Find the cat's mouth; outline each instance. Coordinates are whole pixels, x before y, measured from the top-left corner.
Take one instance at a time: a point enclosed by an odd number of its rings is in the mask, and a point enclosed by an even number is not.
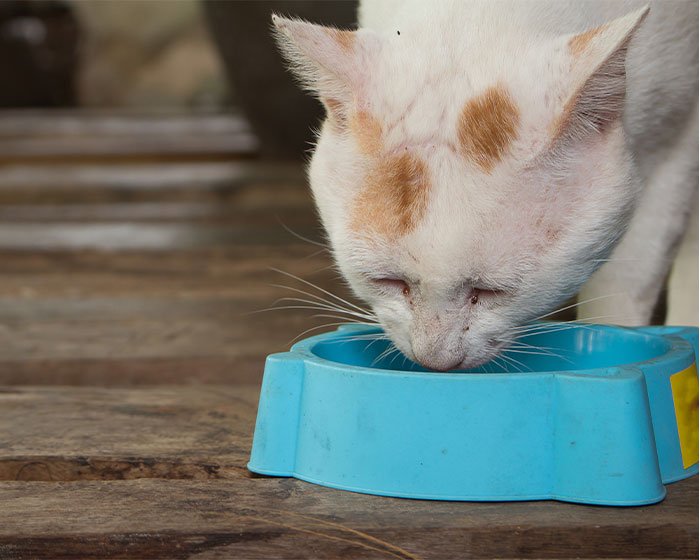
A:
[[[456,360],[451,363],[440,363],[427,359],[418,360],[415,356],[409,356],[409,358],[430,370],[440,372],[447,372],[451,371],[471,369],[479,367],[498,357],[502,350],[508,347],[508,342],[498,341],[490,341],[489,346],[483,354],[477,357],[471,356],[464,356],[460,360]]]
[[[484,354],[478,357],[465,356],[459,363],[447,370],[437,370],[441,371],[461,370],[477,368],[486,364],[499,356],[499,354],[509,346],[509,342],[491,338]]]

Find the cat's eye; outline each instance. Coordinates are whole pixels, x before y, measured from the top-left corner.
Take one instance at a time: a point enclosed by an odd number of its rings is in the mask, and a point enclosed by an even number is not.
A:
[[[506,293],[505,291],[497,289],[481,288],[474,288],[471,293],[469,300],[471,304],[476,305],[480,300],[487,301],[492,300],[495,298],[505,295]]]
[[[410,295],[410,287],[406,281],[396,278],[375,278],[371,280],[377,286],[386,291],[398,292],[402,293],[406,297]]]

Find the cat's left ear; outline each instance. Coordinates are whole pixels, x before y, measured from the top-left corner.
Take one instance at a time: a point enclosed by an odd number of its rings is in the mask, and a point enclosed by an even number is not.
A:
[[[555,141],[583,138],[591,134],[605,131],[607,127],[621,117],[626,93],[626,60],[629,43],[649,12],[649,6],[641,9],[585,32],[561,38],[570,64],[568,97],[554,123],[553,137]]]
[[[349,105],[361,95],[362,84],[367,82],[365,75],[373,55],[379,50],[379,38],[369,30],[352,31],[312,24],[301,20],[288,19],[273,14],[272,19],[277,41],[294,74],[298,77],[304,86],[318,96],[325,106],[330,116],[339,123],[345,122]]]

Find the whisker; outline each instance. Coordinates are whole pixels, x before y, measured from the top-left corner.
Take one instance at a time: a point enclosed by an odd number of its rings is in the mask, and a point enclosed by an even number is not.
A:
[[[348,319],[352,317],[364,319],[365,318],[354,313],[338,310],[328,309],[310,306],[294,305],[290,305],[286,306],[278,306],[252,311],[245,314],[246,315],[253,315],[268,312],[282,310],[296,310],[300,309],[309,310],[334,311],[350,316],[348,317],[342,317]],[[363,321],[364,324],[369,324],[376,325],[376,322],[369,322]],[[342,318],[340,317],[334,317],[337,318]]]
[[[527,349],[540,350],[546,352],[551,352],[553,353],[557,351],[566,352],[573,352],[572,350],[568,350],[564,348],[556,347],[552,347],[529,344],[520,340],[511,340],[496,339],[502,342],[508,343],[509,345],[506,349],[514,348],[523,349]]]
[[[354,342],[358,341],[360,342],[365,341],[369,341],[369,344],[363,349],[365,350],[378,341],[387,339],[379,337],[372,338],[344,336],[333,340],[325,341],[324,344],[340,344]]]
[[[306,334],[320,329],[330,327],[344,325],[349,324],[353,324],[353,322],[345,321],[343,322],[339,322],[329,323],[322,325],[320,325],[307,329],[292,339],[288,344],[289,345],[293,344]]]
[[[391,345],[390,345],[373,360],[370,367],[374,366],[376,364],[393,353],[398,351],[398,350],[393,344]]]
[[[295,237],[301,240],[317,246],[323,247],[328,252],[329,248],[326,243],[316,241],[308,238],[294,231],[282,221],[280,217],[276,216],[279,223],[286,231]]]
[[[587,299],[583,301],[577,302],[550,312],[535,318],[533,321],[540,320],[557,313],[589,303],[603,299],[625,295],[622,291],[621,293],[610,294]]]
[[[316,251],[301,258],[300,260],[303,261],[311,259],[320,255],[324,253],[330,253],[329,249],[325,248]],[[318,270],[317,272],[323,270],[324,270],[329,267],[325,267],[323,268]]]
[[[506,354],[514,353],[517,354],[530,355],[551,357],[555,357],[559,359],[563,360],[574,366],[575,362],[563,356],[557,355],[556,354],[539,352],[523,350],[515,350],[511,349],[509,350],[504,350],[503,353]]]
[[[497,356],[493,358],[492,362],[499,365],[498,366],[503,370],[503,374],[507,372],[507,368],[505,364],[505,362],[501,362],[502,358]]]
[[[522,362],[510,356],[505,355],[505,353],[502,353],[501,356],[503,359],[507,360],[513,364],[519,372],[523,373],[523,370],[518,366],[522,366],[524,368],[528,369],[530,372],[533,369],[527,366]]]
[[[594,321],[603,319],[601,320],[620,318],[620,315],[603,315],[599,316],[591,317],[584,320],[576,320],[560,322],[553,322],[545,324],[533,325],[531,329],[521,331],[517,334],[527,333],[529,334],[541,332],[545,333],[548,332],[555,332],[560,327],[568,326],[573,327],[587,328],[589,329],[596,326],[600,326],[600,324]]]
[[[314,284],[297,276],[292,274],[273,267],[270,268],[270,269],[286,276],[292,278],[329,296],[339,301],[344,304],[357,310],[362,312],[366,312],[366,310]]]
[[[508,348],[514,348],[534,349],[553,352],[557,350],[564,351],[564,352],[571,351],[562,348],[541,346],[526,343],[521,340],[514,340],[512,341],[497,339],[503,342],[511,343]]]
[[[515,341],[524,338],[532,337],[537,335],[548,334],[564,331],[577,328],[590,329],[592,325],[588,325],[577,322],[573,324],[555,325],[547,328],[535,329],[518,333],[514,338]]]
[[[347,319],[348,317],[342,315],[324,314],[314,314],[310,316],[313,318],[328,318],[343,319]],[[353,324],[371,326],[376,326],[378,323],[363,321],[353,321]]]
[[[392,366],[397,357],[401,356],[403,354],[396,348],[397,353],[391,360],[389,365]]]
[[[279,284],[270,284],[271,287],[275,287],[285,289],[292,291],[314,298],[331,306],[338,307],[341,305],[336,302],[326,299],[316,294],[305,291],[295,287]],[[352,309],[353,308],[358,311],[366,314],[373,315],[369,310],[360,307],[356,305],[352,305]],[[342,298],[337,298],[342,300]]]
[[[336,268],[337,265],[335,263],[331,263],[331,264],[313,270],[311,274],[316,274],[332,269]]]
[[[283,302],[291,302],[306,303],[312,305],[311,309],[325,310],[329,311],[346,313],[360,318],[375,320],[376,318],[375,314],[361,313],[338,306],[334,306],[321,304],[312,300],[306,300],[302,298],[293,298],[283,297],[285,298],[280,298],[273,303],[273,305]],[[280,308],[278,307],[274,307],[271,309]]]
[[[387,336],[385,336],[380,338],[378,337],[373,340],[368,344],[367,344],[363,350],[365,352],[369,351],[371,347],[379,341],[390,341],[390,338]]]
[[[567,321],[552,321],[535,324],[530,324],[512,328],[507,332],[511,333],[534,332],[540,331],[549,332],[549,329],[555,329],[563,325],[586,326],[587,322],[603,319],[619,318],[625,318],[618,315],[602,315],[600,316],[590,317],[583,319],[578,319]]]
[[[485,364],[484,365],[484,369],[485,367],[487,373],[491,374],[496,373],[495,369],[495,365],[492,359],[490,361]],[[487,366],[489,366],[491,367],[487,369]]]

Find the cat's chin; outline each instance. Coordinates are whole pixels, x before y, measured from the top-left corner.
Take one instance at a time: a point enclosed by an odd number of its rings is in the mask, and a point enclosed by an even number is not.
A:
[[[453,369],[460,370],[471,369],[485,365],[499,356],[502,350],[508,347],[510,343],[503,341],[492,341],[492,346],[488,348],[486,355],[477,358],[473,357],[465,357],[459,365]]]
[[[494,343],[485,350],[485,354],[479,357],[465,356],[460,362],[451,364],[452,365],[441,367],[436,367],[434,363],[425,363],[417,359],[413,352],[404,350],[397,345],[397,346],[404,356],[416,363],[434,372],[444,373],[475,368],[486,364],[500,355],[501,351],[509,346],[508,342],[499,341]]]
[[[495,353],[494,354],[481,358],[466,358],[454,369],[458,370],[462,370],[475,368],[483,365],[489,362],[495,358],[499,354]]]
[[[498,356],[498,352],[494,352],[494,353],[482,358],[465,358],[460,362],[445,368],[437,368],[427,364],[420,364],[434,372],[445,373],[474,368],[487,363]]]

